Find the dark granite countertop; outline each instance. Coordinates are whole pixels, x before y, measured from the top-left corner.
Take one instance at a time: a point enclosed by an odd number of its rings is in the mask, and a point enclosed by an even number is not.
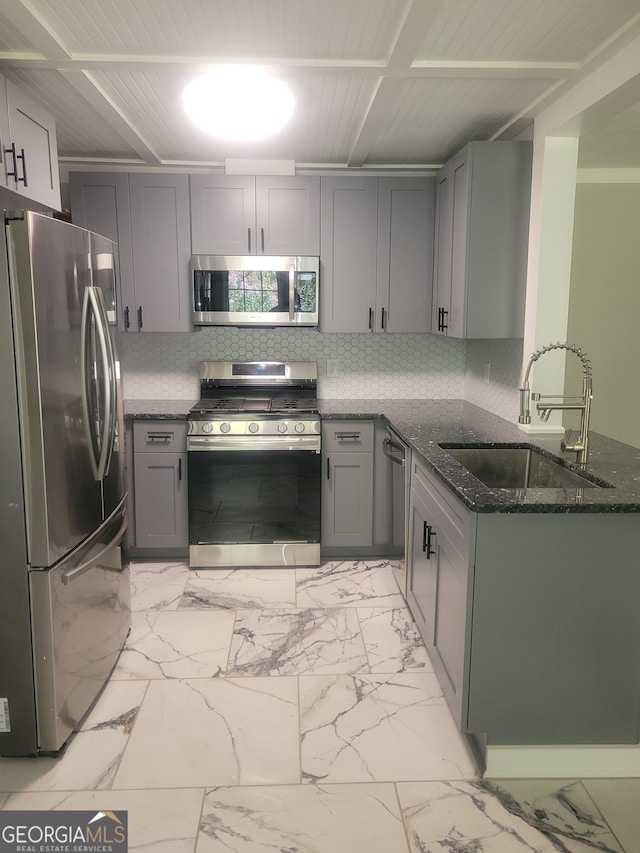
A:
[[[571,460],[574,454],[561,455],[559,435],[528,434],[513,424],[483,409],[460,400],[319,399],[321,416],[342,419],[365,418],[386,418],[400,436],[471,511],[483,512],[640,512],[640,450],[591,432],[588,472],[616,488],[554,489],[489,489],[469,473],[444,450],[439,447],[440,443],[483,443],[496,444],[511,443],[534,444],[544,451]],[[124,407],[125,419],[185,420],[195,400],[127,400]]]
[[[124,417],[128,420],[186,420],[190,409],[198,400],[151,400],[133,399],[124,401]]]
[[[563,455],[560,450],[560,435],[528,434],[513,424],[474,405],[458,400],[342,400],[320,400],[321,415],[336,418],[369,418],[384,417],[405,441],[457,496],[468,508],[480,512],[640,512],[640,450],[592,432],[587,472],[611,484],[616,488],[553,489],[489,489],[469,473],[444,450],[439,447],[440,443],[480,443],[499,444],[515,442],[535,445],[550,453],[572,461],[574,454]]]

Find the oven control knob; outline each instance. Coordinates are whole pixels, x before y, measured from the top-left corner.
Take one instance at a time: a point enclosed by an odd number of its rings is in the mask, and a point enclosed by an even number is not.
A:
[[[250,424],[249,422],[248,428],[249,432],[253,434],[257,433],[259,430],[259,424],[255,422],[251,422]]]
[[[305,428],[305,427],[304,423],[300,422],[299,422],[295,424],[295,432],[300,433],[304,432]]]
[[[205,422],[202,427],[202,431],[205,433],[209,434],[213,432],[213,424],[210,422]]]
[[[281,433],[285,433],[287,430],[287,423],[283,422],[279,423],[278,422],[277,429],[280,434]]]
[[[220,432],[225,434],[229,433],[230,429],[230,424],[226,422],[222,422],[220,426]]]

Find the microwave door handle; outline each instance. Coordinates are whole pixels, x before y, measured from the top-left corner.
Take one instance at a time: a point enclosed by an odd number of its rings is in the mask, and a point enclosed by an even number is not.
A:
[[[289,271],[289,320],[292,321],[295,319],[295,264],[290,264]]]

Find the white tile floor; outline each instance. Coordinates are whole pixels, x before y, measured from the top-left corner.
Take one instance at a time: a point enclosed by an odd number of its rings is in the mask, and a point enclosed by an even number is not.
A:
[[[350,853],[357,849],[373,853],[489,853],[610,851],[640,853],[640,780],[595,780],[483,782],[456,728],[396,582],[398,565],[384,561],[333,562],[314,569],[189,571],[185,564],[139,563],[132,566],[134,624],[126,648],[104,692],[61,758],[0,759],[0,809],[127,809],[131,851],[151,850],[172,853]]]

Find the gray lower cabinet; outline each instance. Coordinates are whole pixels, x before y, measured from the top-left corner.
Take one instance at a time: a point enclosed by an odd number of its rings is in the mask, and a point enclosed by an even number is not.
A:
[[[321,543],[323,548],[368,547],[373,544],[373,472],[374,426],[372,421],[322,420],[322,459],[323,463]]]
[[[475,544],[475,516],[461,504],[450,491],[445,489],[416,461],[412,463],[409,516],[409,553],[407,563],[407,601],[429,652],[431,660],[454,717],[462,729],[466,724],[468,649],[469,575],[473,568],[473,548]]]
[[[636,515],[623,513],[472,513],[454,495],[415,455],[411,475],[407,600],[429,652],[444,693],[460,729],[482,745],[637,744],[640,738],[640,579],[637,567],[640,533]]]
[[[150,555],[165,555],[186,554],[188,550],[188,493],[187,482],[186,421],[159,420],[135,422],[133,426],[133,447],[134,531],[133,540],[134,552],[144,552]]]

